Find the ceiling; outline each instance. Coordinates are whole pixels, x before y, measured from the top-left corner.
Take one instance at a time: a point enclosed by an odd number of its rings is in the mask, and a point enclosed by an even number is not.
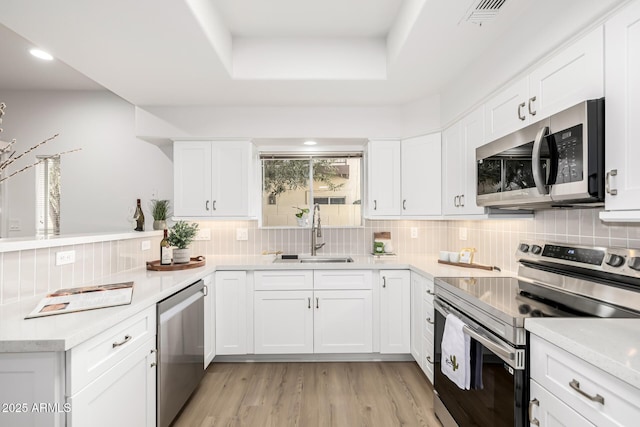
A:
[[[322,0],[135,0],[66,0],[63,7],[49,0],[3,0],[0,22],[0,89],[107,89],[138,106],[210,105],[215,106],[281,105],[294,106],[365,106],[400,105],[438,94],[492,50],[516,48],[521,51],[543,42],[534,35],[543,30],[559,44],[623,0],[507,0],[496,19],[479,26],[462,19],[473,0]],[[25,52],[34,45],[50,52],[57,59],[48,63],[38,62]]]

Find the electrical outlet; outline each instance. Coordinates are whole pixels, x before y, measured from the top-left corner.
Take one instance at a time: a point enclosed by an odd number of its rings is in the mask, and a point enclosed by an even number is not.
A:
[[[70,250],[68,251],[64,251],[56,252],[56,266],[66,265],[67,264],[71,264],[75,262],[75,250]]]
[[[141,251],[143,251],[150,250],[151,246],[151,244],[150,240],[145,240],[141,242]]]
[[[465,227],[461,227],[459,230],[459,239],[463,241],[466,241],[467,239],[467,228]]]
[[[208,240],[206,241],[211,240],[211,229],[209,228],[203,228],[201,229],[199,228],[195,237],[195,240],[203,240],[201,241]]]
[[[244,241],[248,240],[248,229],[246,228],[237,228],[236,231],[236,240],[240,241]]]
[[[411,227],[410,231],[410,235],[412,239],[414,239],[418,238],[418,228],[416,227]]]

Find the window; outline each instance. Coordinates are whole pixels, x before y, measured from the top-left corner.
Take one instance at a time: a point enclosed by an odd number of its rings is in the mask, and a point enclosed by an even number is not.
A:
[[[263,153],[261,157],[262,165],[262,223],[264,227],[310,226],[308,218],[315,202],[321,206],[322,224],[330,226],[362,226],[361,200],[362,196],[362,153],[310,155],[297,155],[267,154]]]
[[[36,232],[39,234],[60,234],[60,156],[38,156],[39,163],[36,166]]]

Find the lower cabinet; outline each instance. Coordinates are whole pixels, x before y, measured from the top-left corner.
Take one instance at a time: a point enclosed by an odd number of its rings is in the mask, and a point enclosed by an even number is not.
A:
[[[381,286],[380,295],[380,352],[388,354],[397,353],[402,354],[411,353],[411,273],[407,270],[380,270],[380,277]]]
[[[434,289],[434,285],[433,281],[414,272],[411,272],[411,311],[411,353],[415,360],[421,368],[429,380],[433,383],[434,353],[434,309],[433,305]]]
[[[214,311],[215,305],[215,295],[214,274],[212,274],[203,278],[205,287],[204,310],[204,314],[205,318],[204,323],[204,354],[205,352],[204,361],[204,368],[206,369],[215,356],[215,315]]]
[[[216,327],[215,336],[215,349],[217,355],[238,355],[247,354],[248,347],[247,308],[247,271],[217,271],[215,275],[215,323]]]
[[[547,426],[586,427],[593,427],[596,425],[591,423],[566,404],[557,398],[534,380],[530,380],[530,396],[532,396],[530,403],[530,425]]]

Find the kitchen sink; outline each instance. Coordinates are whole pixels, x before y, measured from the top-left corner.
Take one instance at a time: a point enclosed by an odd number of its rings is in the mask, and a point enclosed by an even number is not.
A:
[[[284,258],[277,258],[273,261],[276,263],[349,263],[353,262],[353,258],[346,256],[296,256],[296,258],[286,258],[286,254]]]

